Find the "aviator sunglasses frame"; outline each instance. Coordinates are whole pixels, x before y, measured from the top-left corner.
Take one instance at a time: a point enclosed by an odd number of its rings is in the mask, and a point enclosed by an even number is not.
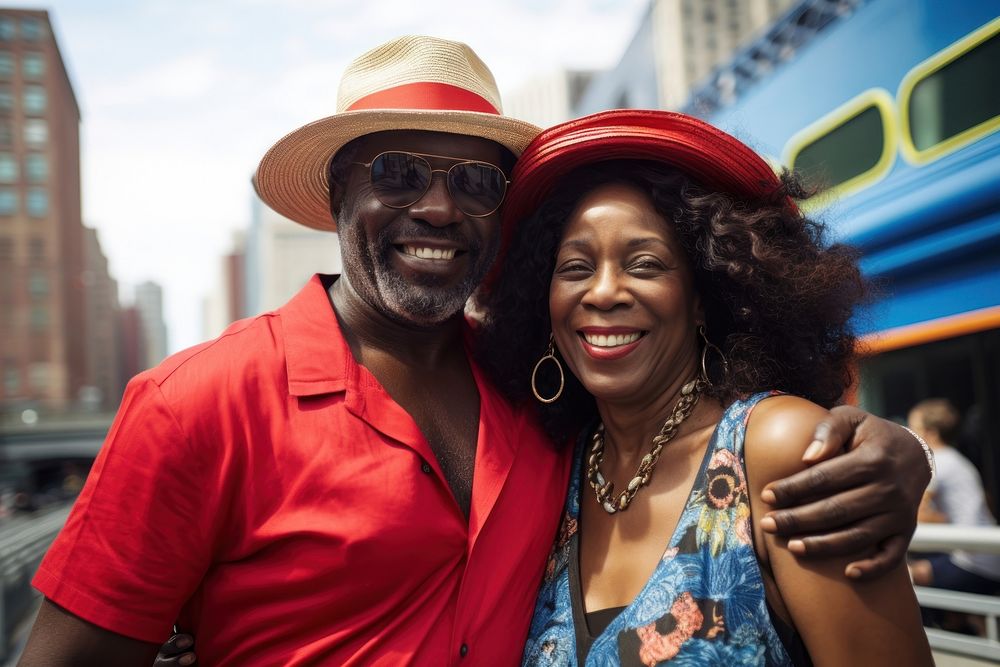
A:
[[[483,218],[491,215],[497,211],[502,205],[511,182],[502,168],[492,163],[480,160],[470,160],[456,157],[397,150],[389,150],[378,153],[368,162],[352,162],[351,164],[365,167],[368,171],[369,180],[372,186],[375,197],[385,206],[395,209],[403,209],[413,205],[425,196],[432,186],[435,172],[445,174],[445,181],[449,195],[456,206],[465,215],[472,218]],[[401,155],[415,158],[426,165],[429,175],[425,188],[419,192],[414,189],[415,195],[412,201],[404,204],[392,204],[383,200],[378,191],[372,172],[372,167],[378,160],[387,155]],[[453,170],[464,165],[481,165],[495,169],[501,177],[502,189],[496,206],[485,213],[470,213],[464,209],[452,188],[451,174]],[[434,169],[427,158],[434,158],[455,161],[448,169]]]

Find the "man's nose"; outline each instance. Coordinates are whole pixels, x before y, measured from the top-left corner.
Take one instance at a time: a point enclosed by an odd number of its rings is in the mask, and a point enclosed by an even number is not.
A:
[[[409,207],[410,216],[437,227],[442,227],[461,222],[465,217],[454,201],[447,186],[447,174],[442,171],[435,171],[432,175],[432,180],[428,189],[420,199]]]

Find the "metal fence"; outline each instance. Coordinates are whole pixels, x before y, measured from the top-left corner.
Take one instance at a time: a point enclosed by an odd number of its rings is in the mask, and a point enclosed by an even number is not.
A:
[[[70,511],[70,504],[40,511],[28,516],[14,518],[0,526],[0,660],[6,660],[9,647],[10,634],[31,608],[33,597],[30,581],[45,552],[63,525]]]
[[[915,587],[918,600],[922,607],[978,615],[985,619],[986,637],[978,637],[932,628],[926,630],[932,649],[971,658],[990,661],[1000,664],[1000,636],[998,632],[998,618],[1000,614],[1000,597],[963,593],[934,588]],[[909,549],[916,552],[947,552],[955,550],[1000,554],[1000,527],[975,527],[940,524],[919,524]]]

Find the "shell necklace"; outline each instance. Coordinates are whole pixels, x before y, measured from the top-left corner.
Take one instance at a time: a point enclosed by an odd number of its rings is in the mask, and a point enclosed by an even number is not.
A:
[[[625,489],[615,496],[614,483],[606,480],[600,471],[600,465],[603,460],[605,447],[604,427],[603,422],[598,426],[592,438],[592,443],[587,469],[587,477],[596,494],[597,500],[606,512],[613,514],[627,509],[640,488],[647,485],[664,446],[675,437],[681,424],[689,417],[697,403],[701,393],[707,386],[707,382],[699,377],[688,382],[682,388],[680,397],[658,433],[652,440],[653,445],[651,451],[641,460],[636,473]]]

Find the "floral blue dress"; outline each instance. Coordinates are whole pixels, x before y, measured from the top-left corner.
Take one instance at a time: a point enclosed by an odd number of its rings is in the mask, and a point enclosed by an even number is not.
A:
[[[615,617],[593,641],[585,657],[579,660],[577,643],[583,618],[579,590],[571,597],[571,585],[579,586],[576,543],[580,505],[581,469],[587,437],[581,438],[568,494],[564,519],[549,561],[537,601],[523,660],[523,665],[576,665],[582,662],[587,666],[634,665],[793,665],[769,614],[761,574],[753,545],[749,501],[743,455],[745,427],[753,406],[772,393],[760,393],[732,404],[723,415],[711,439],[680,520],[654,573],[634,601]]]

